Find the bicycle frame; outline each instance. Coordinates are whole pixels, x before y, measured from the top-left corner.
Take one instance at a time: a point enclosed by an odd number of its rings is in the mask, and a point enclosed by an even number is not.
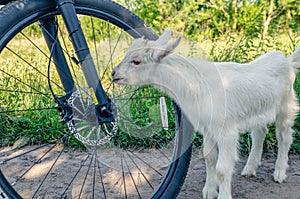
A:
[[[75,63],[80,64],[82,69],[93,99],[95,104],[95,109],[99,124],[112,122],[115,120],[111,110],[111,101],[106,94],[102,86],[100,79],[98,75],[86,41],[74,8],[72,0],[55,0],[58,8],[61,13],[69,35],[76,53],[78,60],[74,58]],[[51,53],[60,78],[67,95],[60,98],[55,97],[59,107],[58,110],[63,111],[62,123],[68,122],[72,117],[72,109],[64,103],[76,89],[76,86],[73,79],[65,57],[61,46],[57,38],[57,29],[55,17],[40,21],[40,23],[46,42]]]

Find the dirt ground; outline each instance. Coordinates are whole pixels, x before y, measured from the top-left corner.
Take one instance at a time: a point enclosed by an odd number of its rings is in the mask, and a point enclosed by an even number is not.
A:
[[[246,162],[246,157],[241,157],[241,159],[236,166],[236,170],[233,177],[232,186],[232,192],[233,198],[238,199],[300,199],[300,157],[296,155],[290,155],[289,163],[290,167],[287,171],[287,181],[281,184],[277,183],[273,181],[273,175],[274,167],[276,159],[276,155],[272,154],[264,154],[263,157],[261,166],[257,169],[257,177],[248,178],[248,179],[240,175],[241,172]],[[204,159],[200,157],[194,153],[186,180],[181,192],[178,197],[178,199],[197,199],[202,198],[202,189],[204,185],[205,181],[205,166]]]
[[[300,156],[294,155],[290,155],[289,163],[290,167],[287,172],[288,177],[286,182],[280,184],[273,181],[273,174],[276,157],[274,154],[264,154],[263,156],[262,163],[257,172],[257,177],[253,177],[249,179],[243,177],[240,174],[246,161],[246,157],[241,157],[241,159],[236,166],[236,171],[233,177],[232,188],[233,199],[300,199]],[[193,152],[191,164],[186,180],[178,197],[178,199],[202,199],[202,191],[205,181],[205,165],[204,160],[201,156],[199,150]],[[85,153],[75,152],[67,152],[69,153],[64,153],[61,159],[61,164],[62,172],[57,172],[51,173],[52,177],[62,179],[69,173],[71,173],[68,166],[63,164],[68,160],[68,165],[71,165],[81,161]],[[6,168],[11,168],[12,172],[17,172],[14,166],[22,164],[24,167],[32,162],[29,157],[24,157],[21,164],[18,160],[12,161],[8,164],[5,164]],[[38,198],[56,198],[56,194],[60,187],[56,183],[56,188],[53,183],[47,189],[47,194]],[[28,183],[21,188],[25,193],[27,190],[31,190],[35,186]],[[104,152],[111,158],[117,158],[112,155],[113,151],[109,152]],[[41,165],[36,169],[41,169],[48,165]],[[4,151],[8,148],[0,148],[0,151]],[[39,173],[35,169],[34,174]],[[80,190],[80,183],[77,190]],[[39,151],[34,152],[39,154]],[[159,178],[158,183],[161,182]],[[113,161],[112,159],[107,161]],[[34,154],[31,155],[33,158]],[[52,159],[54,158],[48,157]]]

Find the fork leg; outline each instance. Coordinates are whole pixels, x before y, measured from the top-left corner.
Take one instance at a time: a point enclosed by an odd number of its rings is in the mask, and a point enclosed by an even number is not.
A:
[[[108,97],[106,93],[103,88],[92,58],[86,41],[77,16],[75,8],[71,0],[56,0],[58,8],[62,15],[65,24],[67,29],[78,59],[78,61],[81,67],[90,90],[92,91],[91,94],[94,101],[96,114],[100,124],[105,123],[114,122],[114,116],[111,109],[112,109],[111,101]]]
[[[50,52],[52,52],[52,56],[58,73],[61,81],[66,93],[70,93],[74,91],[75,89],[74,81],[73,79],[69,68],[65,57],[61,46],[57,37],[57,31],[58,29],[57,24],[54,17],[51,17],[51,18],[39,21],[39,23]]]

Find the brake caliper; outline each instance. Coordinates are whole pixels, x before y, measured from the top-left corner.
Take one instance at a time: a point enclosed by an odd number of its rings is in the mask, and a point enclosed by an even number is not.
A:
[[[65,96],[60,97],[54,96],[55,97],[55,101],[57,105],[55,107],[59,112],[59,114],[61,118],[60,122],[63,124],[65,124],[70,121],[73,117],[73,115],[72,108],[68,102],[70,97],[72,96],[72,92],[68,92]]]

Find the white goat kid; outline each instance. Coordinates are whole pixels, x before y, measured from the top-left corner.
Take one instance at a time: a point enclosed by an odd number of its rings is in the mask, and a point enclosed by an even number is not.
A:
[[[252,148],[246,166],[242,172],[243,176],[255,176],[257,168],[260,162],[263,148],[263,143],[267,130],[267,123],[276,122],[276,137],[278,141],[278,153],[273,180],[280,183],[286,179],[286,170],[288,166],[288,153],[292,140],[293,131],[291,127],[299,109],[293,86],[296,72],[296,68],[300,66],[300,47],[288,58],[277,52],[266,53],[250,63],[244,64],[229,62],[218,63],[183,56],[171,52],[179,45],[180,37],[169,43],[171,32],[168,28],[157,41],[149,41],[142,38],[135,40],[130,47],[123,61],[113,69],[112,74],[113,81],[118,84],[133,85],[151,84],[165,92],[174,99],[185,113],[195,129],[204,135],[204,154],[207,170],[206,183],[203,190],[203,198],[208,199],[214,198],[225,199],[231,199],[231,181],[235,163],[238,159],[238,144],[239,132],[252,132]]]

